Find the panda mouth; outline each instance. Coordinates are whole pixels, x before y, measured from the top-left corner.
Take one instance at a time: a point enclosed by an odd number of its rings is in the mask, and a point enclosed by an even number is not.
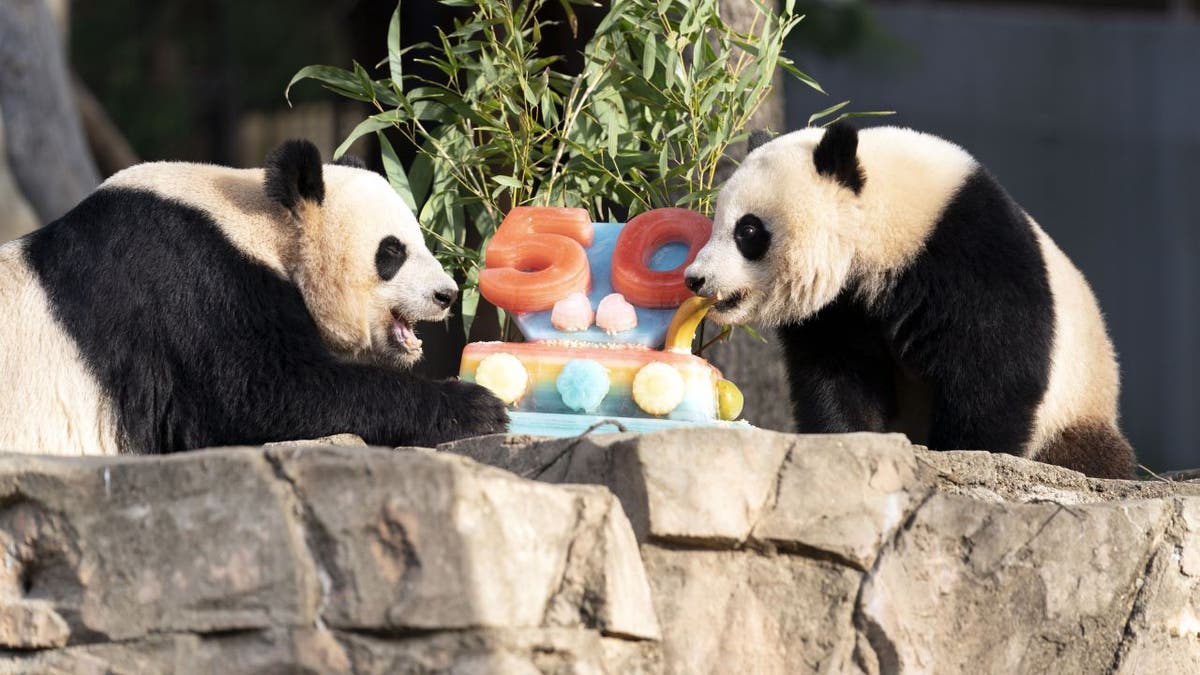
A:
[[[408,351],[417,351],[422,348],[423,342],[416,334],[411,323],[397,312],[393,309],[391,331],[389,337],[395,347]]]
[[[746,291],[738,291],[718,301],[711,307],[715,312],[722,313],[727,312],[735,308],[746,298]]]

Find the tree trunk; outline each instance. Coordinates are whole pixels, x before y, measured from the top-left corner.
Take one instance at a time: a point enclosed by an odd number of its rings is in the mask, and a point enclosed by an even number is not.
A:
[[[7,158],[17,184],[43,224],[53,220],[74,206],[95,188],[99,181],[98,173],[87,148],[71,89],[61,33],[45,0],[4,0],[0,5],[0,107],[3,111],[7,144]]]
[[[29,233],[38,227],[37,217],[16,184],[7,159],[3,116],[0,110],[0,243],[6,242]]]
[[[743,330],[735,330],[731,339],[706,351],[705,356],[720,369],[726,378],[738,385],[745,397],[744,418],[757,427],[791,432],[794,427],[785,367],[778,339],[773,331],[762,331],[768,343],[764,344],[754,339]],[[776,77],[775,87],[750,122],[750,129],[770,129],[778,132],[784,130],[784,100],[781,78]],[[754,0],[721,0],[721,12],[726,21],[740,30],[748,30],[756,12]],[[731,149],[734,159],[740,159],[744,155],[745,147]],[[777,10],[778,3],[774,0],[766,0],[765,5]]]

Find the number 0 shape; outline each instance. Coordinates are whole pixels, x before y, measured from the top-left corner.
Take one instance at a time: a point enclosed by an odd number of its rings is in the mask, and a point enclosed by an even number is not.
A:
[[[661,208],[644,212],[629,221],[619,235],[613,254],[612,281],[614,289],[624,295],[632,304],[649,308],[665,308],[677,306],[693,294],[685,285],[683,272],[711,236],[712,224],[710,219],[697,212],[681,208]],[[678,267],[667,271],[656,271],[649,268],[650,256],[663,246],[675,242],[688,245],[687,257]]]
[[[516,207],[507,214],[487,247],[484,270],[479,275],[479,288],[482,295],[496,306],[515,312],[547,311],[559,300],[574,292],[587,292],[591,281],[589,265],[584,247],[592,244],[594,234],[590,217],[585,209],[552,207]]]

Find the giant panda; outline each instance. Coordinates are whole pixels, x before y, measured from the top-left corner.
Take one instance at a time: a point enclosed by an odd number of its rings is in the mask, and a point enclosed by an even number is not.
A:
[[[969,153],[947,140],[906,128],[876,127],[860,131],[844,122],[770,138],[752,135],[753,148],[717,194],[712,237],[684,273],[687,286],[716,301],[709,316],[722,323],[756,323],[777,328],[789,376],[796,427],[799,432],[902,431],[933,449],[982,449],[1020,455],[1099,477],[1130,478],[1134,467],[1133,450],[1117,428],[1118,367],[1101,313],[1086,280],[1041,228]]]
[[[458,381],[429,381],[404,371],[422,356],[422,344],[413,331],[418,322],[445,319],[459,289],[425,246],[416,219],[382,177],[357,165],[323,165],[317,148],[307,141],[289,141],[272,152],[262,169],[238,169],[191,163],[145,163],[119,172],[55,223],[0,248],[0,449],[55,454],[165,453],[209,446],[258,443],[350,432],[375,445],[431,445],[463,436],[504,431],[508,418],[503,404],[480,386]]]

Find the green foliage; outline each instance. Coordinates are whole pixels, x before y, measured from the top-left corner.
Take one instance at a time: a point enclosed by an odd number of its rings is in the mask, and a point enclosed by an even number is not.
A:
[[[540,34],[547,24],[537,17],[547,0],[440,0],[446,5],[471,8],[470,17],[439,33],[436,43],[400,45],[400,10],[393,15],[388,38],[387,77],[376,79],[357,62],[351,69],[312,65],[299,71],[288,85],[312,78],[342,96],[372,104],[379,111],[361,122],[336,152],[339,156],[357,137],[377,133],[390,183],[415,209],[440,260],[467,281],[465,298],[473,307],[472,287],[481,263],[480,247],[468,247],[468,241],[486,241],[511,206],[532,204],[586,207],[596,219],[616,219],[671,204],[711,213],[718,167],[731,144],[744,140],[747,121],[769,93],[779,68],[820,92],[820,86],[781,54],[786,38],[802,17],[793,15],[791,0],[780,15],[758,3],[750,31],[738,32],[720,17],[718,0],[615,0],[584,49],[584,72],[575,76],[560,71],[560,57],[539,53]],[[383,131],[393,128],[420,151],[405,173]],[[440,79],[427,79],[402,72],[402,55],[411,50],[440,73]],[[559,0],[574,30],[574,6],[589,5],[591,0]]]

